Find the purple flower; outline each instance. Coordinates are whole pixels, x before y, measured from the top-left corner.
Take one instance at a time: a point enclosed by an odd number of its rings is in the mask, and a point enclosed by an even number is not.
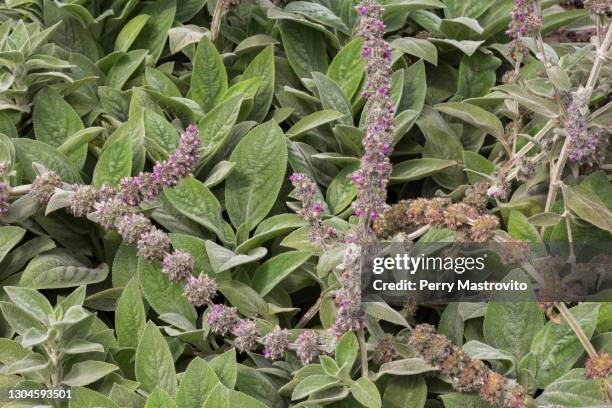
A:
[[[107,230],[114,230],[116,227],[116,223],[125,215],[129,214],[129,207],[121,200],[117,198],[111,198],[111,199],[99,202],[95,204],[96,211],[94,214],[94,220]]]
[[[150,231],[153,227],[149,219],[141,214],[126,214],[119,219],[116,224],[117,232],[122,236],[124,243],[129,245],[138,243],[142,236],[144,234]]]
[[[176,250],[170,254],[166,254],[162,262],[162,271],[168,276],[169,280],[175,283],[191,275],[194,265],[194,261],[191,255],[184,251]]]
[[[132,207],[138,206],[142,200],[140,189],[136,182],[134,177],[127,177],[120,180],[120,184],[119,191],[119,196],[123,201],[123,202]]]
[[[232,331],[235,336],[234,344],[237,349],[241,352],[248,352],[253,350],[257,347],[257,343],[259,335],[259,330],[255,322],[255,321],[247,319],[241,319],[234,327]]]
[[[155,177],[151,173],[145,172],[141,172],[138,177],[135,178],[134,181],[137,187],[138,187],[143,198],[149,201],[155,201],[159,194],[161,190],[160,185],[156,181]]]
[[[173,153],[164,161],[155,165],[153,169],[153,177],[158,183],[165,187],[172,187],[176,185],[180,179],[187,177],[194,171],[199,157],[199,151],[201,147],[201,142],[198,136],[198,129],[191,124],[182,135],[179,145],[174,153]]]
[[[37,201],[42,204],[47,204],[55,192],[56,188],[61,188],[63,184],[61,179],[58,174],[52,171],[47,171],[42,174],[36,177],[33,182],[30,193],[35,199]]]
[[[201,272],[197,278],[191,275],[187,277],[187,282],[184,291],[185,295],[190,303],[194,306],[199,307],[204,305],[210,303],[215,296],[217,291],[217,284],[215,280],[207,275],[205,272]]]
[[[337,236],[334,228],[323,224],[321,215],[324,211],[324,204],[316,198],[317,190],[316,185],[307,175],[300,173],[295,173],[290,176],[290,180],[296,190],[296,194],[302,203],[302,208],[296,212],[305,219],[310,224],[310,232],[309,236],[310,240],[324,246],[326,241]]]
[[[309,364],[316,360],[320,356],[320,351],[319,347],[320,343],[319,337],[316,332],[311,330],[307,330],[298,336],[297,341],[296,339],[297,350],[296,352],[298,357],[304,365]]]
[[[509,27],[506,33],[511,39],[519,39],[526,34],[536,32],[541,27],[542,21],[540,7],[538,1],[534,0],[516,0],[514,9],[510,14],[511,20]]]
[[[370,221],[375,219],[386,207],[387,187],[391,171],[389,156],[391,152],[393,143],[393,122],[394,108],[390,98],[392,70],[391,63],[391,48],[384,38],[385,27],[382,21],[382,17],[384,10],[375,0],[363,0],[358,9],[363,11],[359,34],[363,41],[363,49],[368,51],[362,54],[366,61],[366,82],[364,96],[368,99],[366,107],[366,135],[363,141],[365,152],[361,162],[361,168],[353,174],[352,179],[358,190],[357,200],[353,203],[354,212],[359,218],[367,217]]]
[[[72,190],[73,192],[70,198],[70,205],[69,210],[75,217],[83,217],[94,210],[94,206],[99,195],[97,190],[94,186],[84,185],[73,185]]]
[[[161,261],[166,253],[170,250],[171,244],[169,237],[165,232],[154,227],[153,226],[150,230],[141,235],[141,236],[137,243],[138,249],[138,255],[148,261],[151,262]]]
[[[581,96],[581,91],[572,92],[572,97],[571,101],[566,108],[566,117],[563,124],[565,130],[570,140],[568,156],[569,160],[581,164],[585,163],[591,165],[604,160],[610,137],[610,133],[602,129],[588,129],[587,123],[588,107]]]
[[[0,182],[0,215],[3,215],[7,213],[9,206],[9,197],[8,188],[7,184]]]
[[[239,319],[236,308],[232,307],[228,307],[222,304],[212,304],[207,320],[213,333],[217,334],[224,335],[230,332]]]
[[[277,360],[283,357],[289,346],[288,333],[287,329],[282,329],[277,325],[263,338],[262,342],[264,346],[264,350],[263,352],[265,357],[271,360]]]

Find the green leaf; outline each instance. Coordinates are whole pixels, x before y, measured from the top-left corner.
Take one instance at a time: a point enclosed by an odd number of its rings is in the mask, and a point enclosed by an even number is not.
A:
[[[493,0],[447,0],[445,3],[446,7],[444,13],[447,18],[461,17],[478,18],[486,11],[488,10],[495,1]]]
[[[201,408],[215,385],[219,383],[219,379],[209,364],[203,359],[196,357],[190,362],[181,378],[181,381],[176,396],[176,403],[182,408]]]
[[[227,75],[223,61],[219,53],[208,37],[204,36],[199,43],[194,56],[190,90],[192,98],[207,112],[212,110],[216,103],[228,89],[228,80]]]
[[[226,224],[222,217],[221,210],[221,205],[217,199],[204,184],[195,179],[189,178],[180,181],[176,188],[164,190],[164,195],[176,210],[188,218],[203,226],[207,229],[213,232],[224,242],[229,243],[233,241],[226,228]]]
[[[73,134],[57,148],[57,151],[68,156],[72,155],[82,147],[87,145],[91,141],[100,133],[105,129],[102,127],[90,127],[76,132]]]
[[[117,36],[115,42],[115,51],[128,51],[130,47],[135,40],[138,36],[150,18],[150,16],[145,14],[140,14],[133,18],[125,24]]]
[[[505,93],[521,105],[537,113],[550,118],[554,118],[558,116],[558,108],[554,103],[544,98],[528,93],[525,89],[513,84],[499,85],[492,89]]]
[[[286,132],[287,137],[292,138],[302,135],[318,127],[335,121],[345,116],[344,114],[333,110],[322,110],[308,115],[302,118]]]
[[[140,386],[143,390],[151,392],[158,386],[172,396],[176,393],[177,387],[176,375],[174,363],[170,349],[166,341],[156,326],[153,322],[149,322],[146,326],[141,337],[135,356],[135,372],[136,380],[140,382]]]
[[[35,290],[26,287],[6,286],[3,288],[13,303],[27,313],[42,323],[47,325],[50,316],[53,316],[53,309],[46,297]]]
[[[103,146],[103,152],[110,147],[116,142],[121,140],[126,137],[130,140],[132,156],[131,163],[131,174],[138,174],[143,168],[146,160],[145,141],[144,111],[141,111],[136,114],[132,115],[129,120],[117,128]]]
[[[327,76],[338,84],[348,99],[351,100],[359,88],[364,74],[365,61],[361,54],[362,50],[362,41],[359,39],[354,39],[346,45],[337,53],[329,67],[327,72]]]
[[[243,95],[239,94],[228,99],[216,106],[202,118],[198,125],[199,131],[199,137],[202,143],[201,157],[204,163],[214,156],[224,143],[230,133],[231,129],[236,123],[239,114],[243,99]]]
[[[349,165],[340,171],[333,180],[328,187],[326,195],[326,201],[332,214],[339,214],[349,206],[357,194],[357,189],[350,176],[360,167],[357,165]]]
[[[239,363],[238,368],[238,377],[235,388],[262,402],[258,403],[252,398],[245,399],[242,395],[238,399],[240,403],[248,404],[245,406],[256,408],[272,407],[277,408],[281,408],[286,405],[286,401],[280,397],[277,387],[267,376],[255,369]],[[230,400],[236,399],[236,393],[230,393]],[[230,405],[230,408],[243,405]]]
[[[493,55],[486,54],[482,52],[477,52],[471,56],[463,56],[459,68],[459,77],[457,93],[465,99],[470,98],[481,97],[487,95],[496,82],[496,71],[501,64],[501,60]]]
[[[398,112],[403,112],[409,110],[413,110],[420,113],[423,107],[425,100],[427,88],[427,84],[425,70],[425,63],[420,59],[405,70],[405,80],[402,94],[402,98],[398,107]]]
[[[272,239],[301,227],[305,225],[305,220],[296,214],[279,214],[270,217],[261,222],[256,229],[252,237],[241,244],[236,250],[237,253],[244,253],[249,251]]]
[[[0,229],[0,262],[2,262],[6,256],[21,240],[25,234],[26,230],[20,227],[14,226],[2,226]]]
[[[398,376],[413,376],[420,374],[437,370],[436,368],[429,365],[423,360],[419,358],[409,358],[385,363],[381,365],[378,373],[374,374],[372,379],[376,381],[385,374],[388,374]]]
[[[445,408],[493,408],[494,406],[485,401],[480,398],[478,394],[454,393],[449,393],[441,396]]]
[[[383,395],[383,406],[387,408],[424,408],[427,397],[427,386],[423,376],[412,376],[408,377],[394,377],[388,382]]]
[[[11,139],[15,148],[16,158],[20,164],[26,179],[33,180],[36,176],[32,168],[32,163],[40,163],[49,170],[56,172],[62,179],[65,183],[83,183],[77,170],[68,157],[58,151],[49,145],[39,141],[26,138]]]
[[[140,15],[148,15],[151,17],[147,22],[136,39],[132,44],[131,48],[136,49],[142,49],[149,50],[153,65],[159,59],[167,39],[169,30],[172,26],[177,8],[176,0],[156,0],[145,7],[140,11]]]
[[[11,303],[7,302],[0,302],[0,309],[5,320],[15,332],[22,335],[26,333],[29,329],[34,328],[42,331],[46,328],[39,321],[18,307]]]
[[[356,381],[351,384],[351,393],[359,403],[369,408],[380,408],[382,404],[381,398],[379,392],[374,383],[366,377],[361,377]]]
[[[612,213],[597,195],[586,187],[581,185],[572,187],[562,186],[566,203],[570,210],[583,219],[601,229],[612,232]]]
[[[534,227],[528,220],[526,216],[522,212],[515,210],[511,210],[508,222],[508,232],[513,238],[524,241],[531,242],[540,242],[541,239],[537,231]]]
[[[294,21],[282,20],[278,24],[283,44],[289,63],[299,78],[309,78],[313,72],[327,72],[328,66],[328,62],[326,50],[326,44],[323,34],[317,30]]]
[[[582,345],[570,327],[564,322],[560,324],[550,320],[536,335],[531,345],[531,351],[534,355],[538,364],[537,379],[539,388],[544,388],[568,372],[584,352]],[[598,312],[601,305],[593,303],[584,303],[570,309],[570,311],[589,339],[593,335],[597,322]]]
[[[456,117],[476,127],[481,129],[494,136],[495,138],[503,140],[504,136],[504,129],[500,120],[493,114],[477,106],[468,103],[452,102],[436,104],[435,109],[451,116]]]
[[[249,230],[254,229],[265,217],[274,205],[284,179],[287,162],[287,148],[282,130],[275,122],[269,121],[252,129],[239,143],[230,156],[230,161],[237,163],[234,170],[226,181],[225,198],[228,213],[233,225],[237,227],[246,222]]]
[[[102,394],[90,389],[82,387],[75,387],[72,391],[72,397],[69,401],[69,408],[121,408],[114,401]]]
[[[583,369],[572,369],[554,382],[548,385],[536,400],[538,407],[557,406],[561,406],[570,408],[591,407],[602,407],[608,405],[602,398],[601,386],[598,382],[586,379]]]
[[[459,41],[452,39],[431,38],[431,41],[435,44],[444,44],[449,45],[461,51],[466,55],[471,56],[476,52],[480,45],[484,43],[484,41],[477,41],[465,40]]]
[[[354,363],[357,357],[359,347],[356,335],[352,332],[348,331],[339,339],[336,345],[335,350],[335,355],[336,361],[340,367],[346,366],[350,372]]]
[[[106,85],[113,88],[121,90],[142,63],[147,54],[147,50],[133,50],[122,55],[115,60],[106,77]]]
[[[415,56],[428,62],[434,65],[437,65],[438,59],[437,47],[428,40],[409,37],[403,37],[392,41],[390,44],[392,48],[406,54]]]
[[[452,160],[447,160],[431,158],[424,158],[405,161],[394,165],[392,170],[391,179],[391,183],[405,182],[423,179],[445,169],[452,167],[457,166],[457,162]]]
[[[227,161],[219,161],[210,171],[204,183],[205,186],[210,189],[223,182],[231,173],[235,167],[235,163]]]
[[[287,4],[283,11],[300,14],[324,25],[326,25],[344,34],[349,35],[349,30],[341,19],[337,16],[328,8],[320,4],[303,1],[294,1]]]
[[[228,299],[232,306],[236,307],[241,313],[248,317],[254,318],[256,316],[268,316],[268,305],[261,296],[250,287],[239,281],[234,280],[230,281],[219,282],[218,287],[219,291]]]
[[[399,312],[392,308],[384,302],[363,302],[363,309],[365,313],[377,319],[383,320],[399,325],[406,327],[410,327],[409,323],[406,320]]]
[[[79,131],[84,129],[84,125],[79,116],[57,91],[49,87],[45,87],[36,94],[32,119],[34,131],[36,139],[49,145],[56,148],[63,144],[70,136]],[[82,147],[74,155],[70,157],[71,162],[79,169],[83,166],[87,153],[87,148]]]
[[[309,252],[299,251],[292,251],[279,254],[271,258],[256,269],[251,285],[260,295],[264,296],[270,292],[277,285],[307,261],[313,254]]]
[[[535,293],[531,287],[530,280],[522,270],[516,269],[509,273],[501,282],[517,281],[528,284],[528,290],[524,292],[524,295],[513,292],[505,292],[497,291],[493,292],[491,300],[486,309],[483,326],[484,337],[490,345],[508,351],[518,360],[530,351],[530,347],[534,337],[542,328],[544,324],[544,316],[536,301]]]
[[[529,223],[535,226],[544,227],[552,227],[558,224],[563,218],[560,214],[549,212],[539,213],[528,218]]]
[[[120,368],[115,365],[100,361],[84,361],[73,364],[69,372],[65,374],[61,382],[61,383],[72,387],[77,386],[84,386],[92,383],[104,377],[110,373],[119,369]]]
[[[212,268],[217,274],[233,268],[237,266],[257,261],[262,258],[267,254],[267,249],[263,247],[259,247],[252,250],[245,254],[237,255],[232,251],[207,239],[205,245],[207,254]]]
[[[343,117],[339,122],[346,125],[353,125],[352,110],[350,103],[339,85],[333,80],[324,75],[319,72],[312,72],[311,75],[318,90],[320,99],[324,109],[329,110],[334,110],[345,115]]]
[[[138,264],[138,277],[141,289],[147,301],[156,312],[160,315],[167,313],[176,313],[183,316],[193,323],[194,323],[197,317],[197,313],[193,307],[184,296],[182,285],[169,281],[167,277],[162,271],[160,265],[147,262],[143,259],[139,259]]]
[[[335,386],[339,384],[339,381],[334,378],[327,375],[314,375],[307,377],[297,384],[293,391],[292,396],[292,400],[301,399],[310,395],[316,392],[319,392],[330,388]]]
[[[121,179],[130,176],[132,168],[132,145],[128,135],[124,134],[109,146],[105,148],[96,165],[93,176],[92,184],[99,188],[105,185],[112,187],[118,187]]]
[[[252,108],[247,119],[258,122],[262,122],[266,117],[271,106],[274,94],[275,72],[274,45],[270,45],[260,52],[250,63],[245,70],[242,76],[243,81],[255,78],[262,78],[263,82],[259,88],[254,98]]]
[[[160,388],[155,388],[151,393],[148,398],[144,408],[176,408],[177,405],[166,391]],[[201,408],[202,404],[197,407]]]
[[[136,348],[138,344],[138,340],[146,323],[146,315],[139,288],[139,284],[137,278],[132,278],[127,284],[117,302],[115,312],[115,328],[117,340],[121,346]]]
[[[106,278],[108,273],[108,265],[102,264],[95,268],[91,268],[83,264],[75,258],[65,253],[54,253],[50,254],[39,255],[30,262],[21,276],[20,286],[27,287],[34,289],[54,289],[79,286],[81,285],[100,282]]]
[[[216,376],[221,383],[231,389],[235,387],[237,379],[237,369],[236,352],[234,348],[231,349],[209,361],[210,366],[216,374]]]
[[[491,346],[485,343],[475,340],[471,340],[466,343],[462,347],[465,352],[471,357],[475,359],[493,361],[499,360],[509,362],[513,365],[517,362],[514,356],[504,351]]]

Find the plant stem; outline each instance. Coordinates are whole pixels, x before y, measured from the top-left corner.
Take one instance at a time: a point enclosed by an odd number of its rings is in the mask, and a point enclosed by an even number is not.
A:
[[[302,317],[298,322],[295,327],[296,328],[303,328],[318,312],[320,308],[323,298],[323,296],[320,296],[317,300]]]
[[[357,331],[357,335],[359,346],[361,361],[362,373],[362,377],[368,377],[369,373],[368,366],[368,362],[367,347],[365,339],[364,331],[365,330],[361,329]]]

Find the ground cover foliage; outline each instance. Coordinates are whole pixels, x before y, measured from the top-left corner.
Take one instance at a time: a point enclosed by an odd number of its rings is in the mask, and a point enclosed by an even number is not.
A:
[[[401,307],[359,299],[359,259],[363,245],[377,240],[511,243],[500,262],[508,279],[522,280],[550,272],[549,264],[531,265],[525,255],[526,243],[561,243],[571,248],[590,242],[610,242],[612,227],[610,173],[612,6],[609,0],[563,2],[547,0],[318,0],[308,1],[220,0],[4,1],[0,5],[0,384],[2,407],[140,408],[301,407],[435,408],[610,407],[612,364],[612,302],[523,302],[452,303],[432,307],[410,299]],[[71,399],[34,398],[33,390],[71,389]],[[8,390],[30,390],[30,400],[9,399]]]

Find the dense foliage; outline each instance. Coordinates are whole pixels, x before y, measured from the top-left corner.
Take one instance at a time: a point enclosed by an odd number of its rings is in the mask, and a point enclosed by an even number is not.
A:
[[[610,133],[612,129],[612,3],[608,0],[562,2],[553,0],[351,0],[272,1],[264,0],[42,1],[3,0],[0,7],[0,318],[0,407],[142,408],[301,407],[436,408],[607,407],[612,399],[612,302],[538,302],[534,295],[517,303],[493,296],[490,302],[456,302],[435,306],[409,298],[403,306],[361,300],[359,263],[364,245],[384,239],[405,242],[496,242],[502,245],[498,273],[519,282],[551,272],[549,263],[530,264],[529,245],[563,244],[571,252],[583,243],[612,243],[612,187],[610,183]],[[70,389],[72,398],[11,399],[8,390],[45,390]],[[610,269],[609,254],[601,254],[600,263]]]

